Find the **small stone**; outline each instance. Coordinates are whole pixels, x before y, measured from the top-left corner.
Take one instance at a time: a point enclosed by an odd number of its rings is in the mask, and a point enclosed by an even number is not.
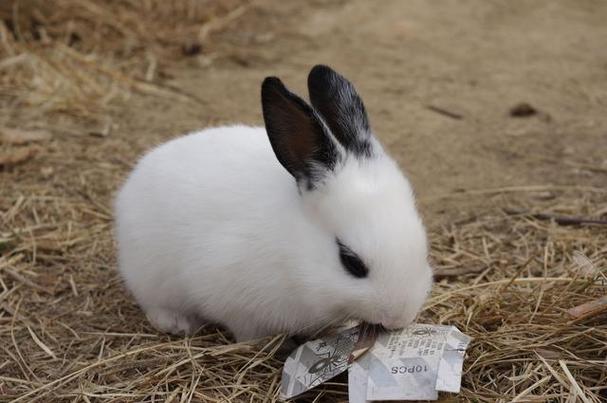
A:
[[[527,103],[519,103],[511,108],[510,111],[510,116],[515,117],[527,117],[532,116],[537,114],[538,112],[533,106]]]
[[[189,43],[185,43],[182,47],[182,53],[186,56],[193,56],[198,55],[202,53],[202,45],[198,42],[187,42]]]

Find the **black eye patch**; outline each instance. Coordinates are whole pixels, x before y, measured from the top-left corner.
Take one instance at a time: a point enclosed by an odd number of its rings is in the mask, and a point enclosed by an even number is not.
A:
[[[364,278],[368,276],[369,270],[367,267],[357,254],[345,245],[338,239],[336,239],[337,244],[339,248],[340,261],[343,267],[353,276],[357,278]]]

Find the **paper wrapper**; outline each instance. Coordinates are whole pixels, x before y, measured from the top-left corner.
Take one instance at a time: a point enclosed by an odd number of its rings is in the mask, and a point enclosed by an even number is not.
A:
[[[416,324],[401,330],[381,334],[372,348],[349,368],[349,403],[360,403],[370,401],[393,400],[438,400],[438,391],[459,392],[464,354],[470,338],[454,327],[433,325],[420,325]]]
[[[471,339],[452,326],[414,324],[404,329],[388,332],[379,332],[373,327],[354,327],[328,338],[308,342],[296,349],[289,357],[285,363],[281,388],[281,397],[287,399],[296,396],[348,370],[349,398],[350,403],[362,403],[381,400],[437,400],[439,391],[459,393],[465,351]]]
[[[348,369],[350,356],[359,337],[360,327],[353,327],[337,335],[329,338],[310,341],[299,347],[287,358],[283,371],[281,387],[281,398],[287,399],[298,395],[342,373]]]

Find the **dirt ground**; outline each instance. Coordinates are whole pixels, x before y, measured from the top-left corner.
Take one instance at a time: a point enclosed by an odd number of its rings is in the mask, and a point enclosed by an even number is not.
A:
[[[329,64],[352,80],[366,102],[374,130],[411,177],[429,223],[439,223],[461,208],[472,211],[488,202],[485,197],[466,197],[463,204],[452,193],[464,190],[530,186],[607,186],[607,54],[602,50],[607,41],[607,4],[596,1],[573,1],[520,3],[457,1],[433,2],[396,0],[377,3],[361,1],[261,2],[231,30],[218,37],[220,57],[209,67],[200,67],[196,60],[173,67],[173,85],[186,90],[202,100],[202,105],[186,105],[168,100],[135,100],[124,108],[116,136],[127,137],[132,147],[123,157],[126,161],[159,141],[184,132],[212,124],[239,122],[262,124],[259,100],[260,81],[267,75],[277,75],[298,93],[306,95],[305,80],[310,67],[318,63]],[[539,113],[526,118],[512,118],[508,110],[520,103],[530,103]],[[433,106],[457,114],[457,119],[432,111]]]
[[[349,78],[356,86],[366,104],[373,130],[412,179],[424,217],[431,232],[503,209],[544,211],[571,216],[607,218],[607,2],[592,0],[537,1],[446,1],[398,0],[306,1],[259,0],[203,47],[201,55],[166,61],[165,83],[188,95],[189,99],[133,94],[126,100],[116,102],[106,113],[112,127],[108,137],[86,135],[91,129],[82,125],[68,133],[55,133],[52,145],[31,162],[0,171],[0,185],[5,226],[19,209],[18,199],[29,195],[41,179],[54,186],[45,196],[62,198],[70,207],[56,207],[55,214],[71,216],[76,231],[97,240],[80,249],[76,238],[70,253],[50,258],[52,248],[40,251],[39,266],[60,267],[60,280],[47,280],[57,290],[72,289],[74,296],[64,297],[59,292],[51,299],[24,300],[43,313],[48,312],[81,320],[100,318],[101,323],[115,322],[114,332],[127,325],[144,335],[154,333],[136,307],[124,301],[124,292],[117,277],[111,237],[111,196],[139,155],[158,143],[191,130],[226,123],[261,124],[260,83],[265,76],[278,75],[294,91],[306,96],[305,82],[309,69],[317,63],[328,64]],[[35,390],[45,383],[41,374],[23,368],[35,358],[19,357],[18,350],[0,362],[0,368],[12,368],[9,377],[18,378],[23,371]],[[527,116],[512,116],[511,109],[522,103],[532,105],[534,112]],[[4,324],[13,321],[20,305],[6,302]],[[16,127],[24,123],[6,111],[0,113],[2,121]],[[16,381],[5,388],[7,394],[16,397],[25,392]],[[605,244],[591,248],[598,262],[607,259]],[[97,298],[117,299],[117,304],[94,309]],[[79,384],[55,397],[73,398]],[[63,304],[70,297],[80,305],[75,311]],[[98,217],[94,224],[81,224],[87,215]],[[9,344],[14,336],[5,333],[0,336]],[[0,233],[8,234],[14,229],[6,225]],[[0,304],[10,297],[0,293]],[[90,363],[83,358],[72,365]],[[21,330],[27,335],[29,322]],[[19,361],[20,371],[11,365]]]

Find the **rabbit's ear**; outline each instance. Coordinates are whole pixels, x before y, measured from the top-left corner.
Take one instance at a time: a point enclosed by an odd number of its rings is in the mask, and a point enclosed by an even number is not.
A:
[[[339,158],[339,152],[335,143],[321,117],[303,100],[289,91],[277,77],[267,77],[262,83],[262,101],[263,115],[268,136],[275,155],[284,168],[294,176],[298,182],[306,181],[309,187],[314,187],[314,182],[322,176],[323,171],[330,170],[334,167]]]
[[[308,88],[311,102],[313,106],[320,114],[337,140],[350,152],[360,156],[370,156],[372,152],[371,133],[366,111],[363,103],[352,84],[345,78],[326,65],[316,65],[310,72],[308,78]]]

